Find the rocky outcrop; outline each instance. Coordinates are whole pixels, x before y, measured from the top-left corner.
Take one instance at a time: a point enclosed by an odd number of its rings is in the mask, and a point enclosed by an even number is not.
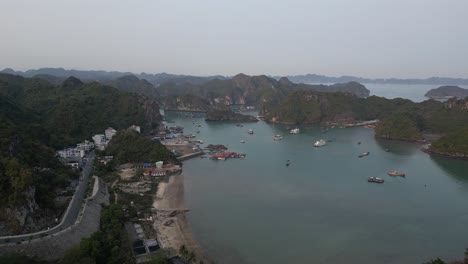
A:
[[[157,127],[157,125],[163,120],[162,116],[160,112],[160,107],[156,100],[145,96],[140,96],[139,101],[141,106],[142,106],[144,113],[144,120],[145,122],[144,127],[147,129],[151,129]]]
[[[214,109],[216,110],[211,110],[207,112],[205,121],[225,121],[246,122],[257,122],[258,120],[254,117],[249,115],[245,115],[237,113],[235,113],[229,110],[220,110]]]
[[[13,207],[4,207],[0,208],[0,236],[16,235],[19,234],[36,232],[50,227],[57,215],[53,210],[40,208],[35,199],[35,187],[31,186],[26,191],[21,194],[25,201]]]
[[[256,106],[258,108],[268,104],[276,104],[284,98],[291,92],[301,90],[310,90],[326,92],[337,92],[348,93],[360,97],[365,97],[369,96],[369,90],[364,86],[356,82],[352,82],[341,84],[329,85],[320,85],[298,84],[293,83],[284,77],[278,80],[263,75],[257,76],[250,76],[243,74],[239,74],[230,79],[224,80],[213,80],[197,86],[193,85],[183,85],[165,84],[157,88],[163,96],[174,95],[184,95],[188,94],[199,97],[206,101],[212,106],[216,107],[238,105]]]
[[[181,95],[179,96],[173,95],[165,97],[163,101],[165,111],[179,111],[202,112],[206,112],[212,108],[209,102],[197,96],[193,95]]]
[[[456,86],[442,86],[435,89],[432,89],[425,94],[425,96],[434,99],[440,99],[455,98],[462,99],[466,97],[468,97],[468,89],[466,89]]]

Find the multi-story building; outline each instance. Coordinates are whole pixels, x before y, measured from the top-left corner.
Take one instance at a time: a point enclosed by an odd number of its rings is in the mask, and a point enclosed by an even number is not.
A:
[[[83,151],[87,152],[94,148],[94,143],[87,140],[83,141],[85,142],[79,143],[77,144],[77,148],[80,149],[85,150]]]
[[[71,157],[77,157],[81,158],[84,157],[85,153],[86,152],[82,149],[74,148],[68,148],[66,149],[57,151],[58,156],[65,159]]]

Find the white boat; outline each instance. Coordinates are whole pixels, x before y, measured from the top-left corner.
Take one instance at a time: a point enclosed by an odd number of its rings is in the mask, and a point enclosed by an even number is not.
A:
[[[277,134],[277,136],[276,134],[273,138],[273,140],[278,141],[283,139],[282,135]]]
[[[296,128],[293,129],[289,132],[292,134],[299,134],[300,133],[300,129],[296,127]]]
[[[240,140],[240,143],[245,143],[245,141],[244,140]]]
[[[254,131],[252,129],[248,129],[248,134],[254,134]]]
[[[327,144],[327,142],[325,140],[321,139],[319,140],[314,143],[314,147],[321,147]]]

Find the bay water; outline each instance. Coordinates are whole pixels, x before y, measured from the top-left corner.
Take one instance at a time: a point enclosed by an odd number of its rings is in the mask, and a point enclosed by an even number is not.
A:
[[[468,161],[446,159],[441,157],[433,157],[422,152],[419,144],[375,139],[373,129],[328,127],[328,131],[323,134],[321,127],[302,127],[299,135],[288,134],[291,127],[267,124],[263,122],[245,123],[243,128],[228,122],[205,122],[202,116],[193,117],[172,113],[165,113],[169,118],[184,127],[186,135],[200,129],[198,136],[206,144],[228,144],[229,151],[244,152],[248,155],[245,159],[212,160],[208,158],[196,158],[184,162],[186,206],[191,210],[188,216],[195,238],[216,263],[356,263],[365,264],[386,263],[391,264],[422,263],[436,257],[440,257],[448,260],[461,258],[468,243]],[[407,173],[405,178],[388,176],[387,172],[393,169]],[[368,183],[367,178],[372,176],[385,178],[383,184]],[[320,139],[330,140],[328,144],[320,148],[313,147],[313,143]],[[283,134],[284,140],[273,141],[274,134]],[[369,156],[358,159],[358,155],[370,151]],[[255,131],[253,135],[246,134],[249,127]],[[417,92],[410,99],[418,101]],[[290,166],[285,165],[290,159]]]

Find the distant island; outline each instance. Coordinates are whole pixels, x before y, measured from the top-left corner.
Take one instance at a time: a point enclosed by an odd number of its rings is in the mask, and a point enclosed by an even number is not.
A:
[[[468,97],[468,89],[466,89],[456,86],[442,86],[435,89],[432,89],[425,94],[426,97],[433,99],[446,99],[453,98],[464,99],[462,98]]]
[[[61,68],[47,68],[33,69],[25,71],[16,71],[10,68],[6,68],[0,72],[3,73],[18,75],[25,77],[40,77],[45,78],[52,82],[58,83],[71,76],[74,76],[85,82],[90,82],[94,81],[105,82],[124,76],[133,75],[141,79],[145,79],[155,86],[165,83],[173,83],[178,85],[190,83],[189,84],[199,85],[215,79],[221,80],[230,79],[234,76],[224,76],[220,75],[208,76],[197,76],[163,73],[139,73],[112,71],[108,71],[96,70],[92,71],[67,69]],[[336,77],[314,74],[305,74],[305,75],[271,76],[269,77],[278,80],[284,77],[288,78],[291,82],[298,83],[317,84],[340,83],[354,82],[363,83],[392,84],[401,84],[408,85],[415,84],[438,85],[468,85],[468,78],[433,77],[422,79],[378,78],[367,78],[352,76],[344,76]]]

